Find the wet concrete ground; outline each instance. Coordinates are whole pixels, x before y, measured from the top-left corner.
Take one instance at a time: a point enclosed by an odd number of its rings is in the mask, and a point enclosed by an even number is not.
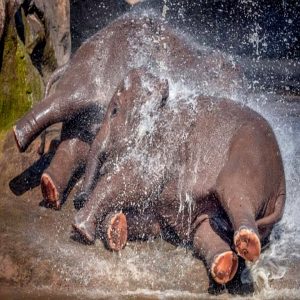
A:
[[[25,292],[32,300],[32,294],[38,296],[39,294],[53,296],[60,294],[66,295],[76,293],[90,297],[96,295],[105,298],[110,295],[125,294],[129,291],[146,294],[143,290],[180,290],[194,293],[207,290],[208,282],[205,269],[201,261],[194,259],[184,248],[179,248],[159,240],[146,243],[142,242],[129,243],[121,254],[113,253],[106,250],[100,241],[93,245],[85,245],[71,238],[71,224],[75,211],[71,201],[66,202],[62,210],[58,211],[41,206],[42,195],[39,186],[32,188],[25,192],[20,189],[37,185],[42,165],[35,164],[35,169],[31,166],[40,158],[36,152],[38,141],[34,143],[26,153],[22,154],[18,153],[10,132],[2,144],[3,148],[0,166],[1,173],[0,226],[0,282],[1,286],[0,295],[6,295],[9,300],[15,293],[18,300]],[[9,182],[30,166],[32,171],[23,173],[11,186],[18,192],[23,194],[18,196],[13,194],[9,186]],[[194,280],[182,280],[187,277]]]
[[[204,264],[193,256],[190,250],[172,245],[160,239],[147,242],[130,242],[120,254],[107,251],[99,240],[93,245],[85,245],[71,238],[71,225],[75,211],[70,198],[59,212],[41,205],[42,195],[38,184],[41,171],[47,162],[39,165],[39,156],[36,151],[39,144],[38,140],[32,144],[26,153],[18,153],[11,131],[0,143],[0,213],[0,299],[193,299],[224,299],[239,298],[276,299],[300,299],[300,284],[298,272],[300,265],[300,259],[286,260],[286,272],[283,278],[271,281],[263,274],[257,276],[254,283],[241,282],[241,271],[228,287],[216,286],[210,282]],[[296,99],[289,103],[294,109],[288,108],[299,124],[300,102]],[[300,252],[300,248],[293,250]]]

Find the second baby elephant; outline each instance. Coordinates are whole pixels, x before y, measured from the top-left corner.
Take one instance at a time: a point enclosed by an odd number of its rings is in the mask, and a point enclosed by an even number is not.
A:
[[[195,252],[203,256],[210,266],[217,266],[217,271],[212,274],[218,282],[226,282],[232,279],[237,267],[235,251],[246,260],[255,261],[260,257],[261,243],[270,233],[273,225],[281,219],[285,201],[285,179],[281,155],[274,133],[265,119],[247,107],[229,100],[177,92],[164,81],[141,68],[132,70],[120,84],[109,104],[102,126],[93,143],[89,155],[81,193],[74,200],[86,202],[84,206],[75,217],[73,227],[89,241],[94,241],[96,234],[96,225],[102,223],[108,213],[132,207],[142,210],[152,208],[162,224],[166,224],[172,228],[183,241],[192,241]],[[232,239],[234,252],[229,242],[224,240],[211,226],[211,221],[216,217],[229,219],[230,232],[234,232]]]

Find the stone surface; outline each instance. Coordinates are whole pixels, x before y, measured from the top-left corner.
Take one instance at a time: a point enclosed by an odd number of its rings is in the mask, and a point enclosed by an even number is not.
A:
[[[70,7],[69,0],[55,0],[51,1],[43,0],[32,0],[32,5],[36,6],[38,11],[43,14],[43,18],[45,29],[45,43],[42,60],[42,66],[44,76],[47,76],[54,71],[57,66],[64,65],[69,60],[71,52],[70,18]]]
[[[30,56],[33,52],[36,46],[40,43],[45,39],[45,29],[43,24],[39,18],[36,13],[25,15],[23,8],[21,10],[22,14],[22,18],[24,26],[25,46],[27,51]]]
[[[42,99],[44,91],[44,82],[47,82],[50,75],[57,67],[66,63],[69,59],[71,51],[70,24],[70,11],[69,0],[60,1],[32,0],[28,1],[18,0],[0,0],[0,50],[0,98],[0,131],[10,128],[14,122],[30,109],[35,102]]]
[[[24,0],[0,0],[0,42],[5,29],[5,27],[18,8]]]
[[[33,65],[24,45],[18,36],[14,21],[12,18],[8,26],[5,38],[3,42],[3,52],[0,76],[0,105],[1,109],[0,114],[0,129],[7,129],[11,127],[15,120],[21,117],[27,110],[31,108],[34,103],[42,98],[43,94],[43,82],[39,73]]]
[[[0,0],[0,41],[3,33],[5,18],[6,13],[5,10],[5,2],[4,0]]]

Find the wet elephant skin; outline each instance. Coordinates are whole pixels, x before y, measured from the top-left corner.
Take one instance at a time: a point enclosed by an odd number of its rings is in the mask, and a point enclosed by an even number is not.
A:
[[[259,257],[261,241],[269,235],[274,223],[278,222],[282,216],[285,199],[285,177],[280,152],[274,133],[264,118],[245,106],[223,98],[217,98],[198,95],[185,95],[179,99],[170,95],[168,82],[153,75],[141,67],[131,71],[119,86],[109,105],[101,128],[92,144],[88,159],[82,191],[74,200],[87,200],[84,206],[77,214],[73,225],[90,241],[95,239],[96,224],[102,221],[106,214],[110,211],[133,207],[142,209],[153,206],[159,219],[165,224],[172,227],[182,240],[192,241],[196,252],[202,253],[208,261],[212,261],[216,254],[231,251],[230,245],[220,238],[207,220],[216,218],[224,209],[232,227],[228,232],[234,232],[234,246],[237,252],[247,260],[254,261]],[[100,169],[104,175],[97,182],[95,178]]]

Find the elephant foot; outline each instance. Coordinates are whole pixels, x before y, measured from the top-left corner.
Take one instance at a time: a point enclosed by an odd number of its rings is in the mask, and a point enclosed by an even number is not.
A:
[[[44,199],[50,203],[54,208],[59,209],[60,209],[60,204],[59,193],[56,186],[53,181],[53,180],[49,174],[44,173],[41,178],[41,188]]]
[[[230,281],[231,281],[235,274],[236,274],[238,267],[238,258],[236,254],[232,251],[227,251],[220,254],[215,257],[211,267],[211,274],[213,278],[217,283],[221,284],[225,284]]]
[[[95,239],[95,237],[96,225],[90,222],[89,223],[85,221],[79,221],[75,216],[75,221],[72,225],[73,229],[77,232],[84,238],[86,242],[91,243],[93,243]]]
[[[113,251],[119,251],[125,247],[127,240],[128,236],[128,232],[127,221],[126,216],[121,212],[117,213],[113,212],[113,213],[108,214],[103,223],[104,239],[107,248]]]
[[[252,230],[248,228],[244,227],[242,227],[235,233],[234,240],[235,248],[237,253],[243,258],[248,261],[254,262],[259,258],[261,250],[261,245],[260,240],[257,234]]]

